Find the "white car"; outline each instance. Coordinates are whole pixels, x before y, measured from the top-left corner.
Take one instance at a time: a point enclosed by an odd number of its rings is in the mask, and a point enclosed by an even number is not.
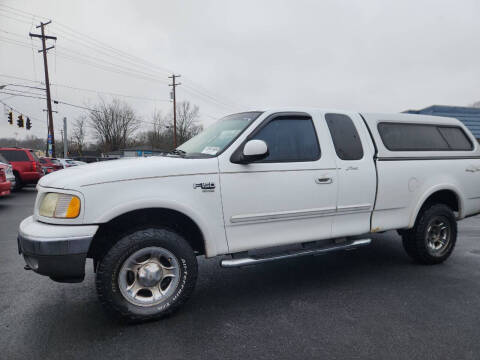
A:
[[[91,164],[87,168],[75,167],[46,176],[39,181],[34,213],[19,225],[19,249],[30,268],[57,281],[72,282],[84,280],[86,258],[93,258],[99,299],[109,311],[132,322],[162,317],[178,308],[192,294],[197,276],[197,255],[224,256],[220,262],[223,267],[243,266],[294,257],[356,248],[370,244],[369,233],[397,230],[402,236],[405,250],[416,261],[423,264],[436,264],[445,261],[453,251],[457,236],[457,220],[480,213],[480,146],[466,127],[456,119],[405,114],[375,114],[319,109],[288,109],[240,113],[225,117],[166,156],[118,160]],[[290,245],[287,252],[281,245]]]
[[[70,167],[79,165],[75,160],[71,159],[57,158],[56,160],[58,161],[61,166],[63,166],[64,169]]]
[[[11,188],[14,189],[16,184],[16,181],[15,176],[13,172],[12,165],[7,161],[4,156],[0,154],[0,164],[2,164],[7,165],[7,169],[5,174],[6,176],[6,180],[11,182]]]
[[[86,165],[87,163],[82,161],[76,160],[72,160],[74,164],[75,163],[77,165]]]

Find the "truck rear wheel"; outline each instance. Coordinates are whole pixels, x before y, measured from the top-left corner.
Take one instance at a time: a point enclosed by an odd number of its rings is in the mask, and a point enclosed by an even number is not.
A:
[[[189,297],[193,292],[197,276],[197,262],[194,252],[186,240],[180,235],[166,228],[146,228],[132,233],[124,237],[114,245],[101,261],[98,267],[96,277],[96,286],[99,299],[108,311],[121,318],[130,322],[137,322],[161,318],[177,310]]]
[[[403,243],[404,248],[409,256],[417,262],[428,265],[441,263],[447,259],[451,254],[456,244],[457,232],[457,225],[454,213],[449,207],[443,204],[433,204],[425,206],[417,218],[415,225],[412,229],[402,233]]]

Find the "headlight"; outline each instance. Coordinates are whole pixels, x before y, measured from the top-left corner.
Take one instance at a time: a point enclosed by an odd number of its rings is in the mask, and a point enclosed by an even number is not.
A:
[[[57,193],[47,193],[44,197],[41,203],[39,211],[40,216],[59,218],[75,218],[79,215],[80,211],[80,199],[76,196],[67,194]]]

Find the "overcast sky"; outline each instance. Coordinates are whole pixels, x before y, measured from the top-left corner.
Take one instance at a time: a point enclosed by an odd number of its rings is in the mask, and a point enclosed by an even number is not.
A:
[[[48,1],[0,0],[0,84],[20,84],[39,87],[44,79],[42,56],[35,49],[40,48],[40,39],[29,39],[28,31],[39,32],[34,26],[42,19],[52,19],[52,24],[47,26],[47,33],[58,37],[56,48],[48,53],[53,98],[81,106],[88,106],[96,103],[99,93],[108,101],[113,93],[131,96],[122,98],[133,106],[147,122],[155,108],[167,113],[170,109],[168,80],[169,70],[181,74],[177,100],[188,100],[200,106],[201,122],[207,126],[216,118],[235,111],[291,106],[325,107],[365,111],[397,112],[439,104],[465,106],[480,99],[480,0],[438,1],[335,0],[309,1],[207,1]],[[1,94],[0,100],[30,116],[33,124],[31,134],[46,136],[45,100]],[[70,124],[83,110],[64,105],[55,105],[55,131],[59,134],[61,119],[66,115]],[[2,109],[0,136],[24,136],[27,131],[9,125]],[[0,91],[12,89],[37,93],[35,89],[16,87],[11,85]]]

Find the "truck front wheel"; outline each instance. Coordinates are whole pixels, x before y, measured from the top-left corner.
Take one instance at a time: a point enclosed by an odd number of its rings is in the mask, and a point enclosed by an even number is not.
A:
[[[455,246],[457,235],[457,225],[454,213],[449,207],[443,204],[432,204],[424,207],[418,217],[414,227],[408,231],[402,232],[403,245],[408,255],[416,261],[423,264],[436,264],[441,263],[447,259],[451,254]]]
[[[113,314],[130,322],[136,322],[162,318],[178,309],[188,298],[193,292],[197,276],[197,262],[194,252],[186,240],[180,235],[167,228],[146,228],[127,235],[114,245],[101,261],[97,269],[96,280],[97,293],[102,304]]]

